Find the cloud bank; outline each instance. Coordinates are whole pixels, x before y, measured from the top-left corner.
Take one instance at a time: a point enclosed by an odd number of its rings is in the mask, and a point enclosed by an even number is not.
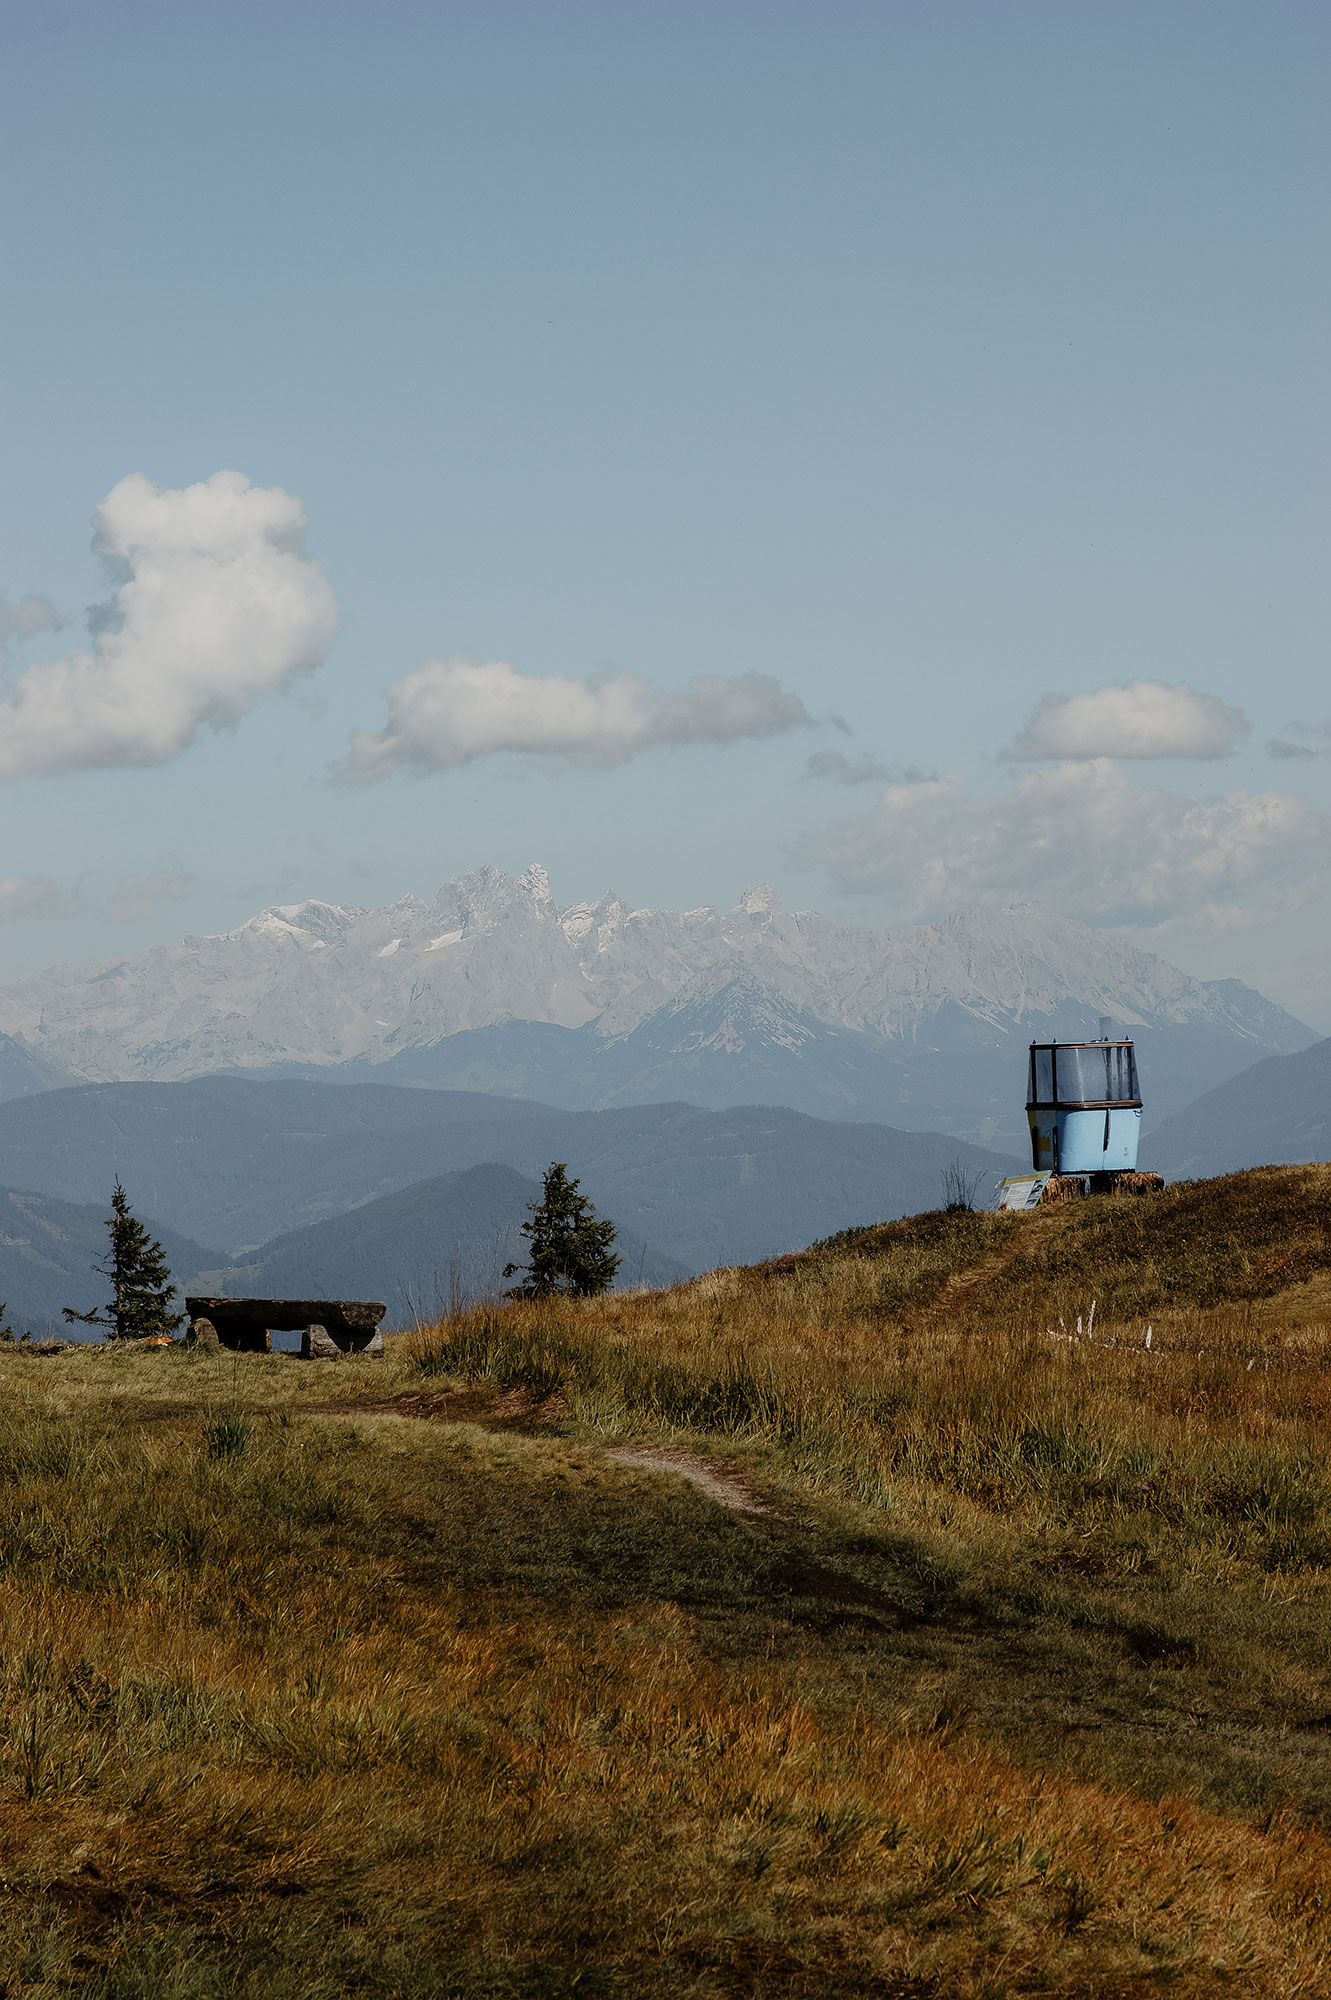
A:
[[[1037,899],[1094,924],[1156,925],[1182,914],[1215,927],[1260,921],[1313,898],[1331,855],[1331,822],[1295,797],[1238,791],[1204,802],[1160,789],[1133,789],[1118,766],[1099,758],[1024,776],[1012,794],[996,799],[974,799],[958,776],[888,787],[871,810],[817,830],[796,846],[797,858],[823,866],[842,890],[884,897],[899,917],[921,921],[969,904]]]
[[[1214,758],[1229,755],[1250,727],[1242,711],[1182,683],[1173,686],[1151,681],[1134,681],[1073,695],[1045,694],[1022,730],[1002,754],[1009,761],[1092,759]]]
[[[651,748],[701,744],[722,745],[768,737],[812,724],[801,700],[766,674],[695,678],[681,694],[660,694],[630,671],[580,680],[558,675],[526,676],[504,662],[430,661],[388,689],[389,722],[382,733],[356,732],[343,777],[358,782],[376,781],[403,767],[418,772],[445,772],[507,751],[586,768],[614,768]]]
[[[169,762],[189,746],[203,725],[222,727],[237,723],[255,702],[320,664],[336,630],[337,604],[320,568],[302,552],[307,519],[299,501],[277,488],[256,488],[240,473],[224,471],[183,490],[161,490],[139,474],[121,480],[96,510],[94,547],[122,582],[91,648],[25,670],[0,704],[0,778]]]

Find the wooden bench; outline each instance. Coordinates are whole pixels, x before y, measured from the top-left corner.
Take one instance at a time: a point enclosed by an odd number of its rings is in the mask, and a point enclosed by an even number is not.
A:
[[[383,1355],[384,1345],[379,1325],[386,1311],[385,1303],[341,1300],[292,1300],[190,1296],[185,1299],[189,1320],[188,1341],[221,1345],[238,1352],[272,1352],[272,1331],[301,1331],[303,1358],[330,1357],[349,1352],[373,1356]]]

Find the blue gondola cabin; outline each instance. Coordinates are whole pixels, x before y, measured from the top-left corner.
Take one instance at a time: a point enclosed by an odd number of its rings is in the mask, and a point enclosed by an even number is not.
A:
[[[1132,1041],[1102,1041],[1087,1043],[1031,1044],[1027,1110],[1034,1170],[1074,1176],[1136,1170],[1142,1106]]]

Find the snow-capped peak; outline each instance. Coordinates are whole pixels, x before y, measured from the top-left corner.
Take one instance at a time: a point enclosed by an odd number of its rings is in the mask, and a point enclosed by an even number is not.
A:
[[[358,910],[318,901],[271,907],[228,934],[148,950],[117,966],[52,968],[0,989],[0,1030],[69,1072],[92,1080],[167,1079],[225,1069],[385,1059],[463,1031],[511,1021],[594,1028],[603,1039],[621,1038],[683,996],[697,1001],[739,977],[763,991],[762,1008],[829,1029],[903,1041],[928,1040],[941,1020],[969,1023],[966,1034],[1016,1041],[1064,1008],[1132,1026],[1197,1027],[1250,1042],[1255,1056],[1304,1046],[1313,1036],[1279,1009],[1236,981],[1203,983],[1121,939],[1031,905],[961,911],[937,924],[888,931],[838,924],[811,912],[787,913],[766,884],[746,889],[735,911],[628,909],[616,895],[557,908],[545,869],[535,864],[516,879],[490,867],[453,879],[428,904],[410,896],[382,910]]]

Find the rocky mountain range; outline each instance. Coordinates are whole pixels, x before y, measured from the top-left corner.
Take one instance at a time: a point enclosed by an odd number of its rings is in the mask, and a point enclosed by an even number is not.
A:
[[[616,896],[560,907],[540,866],[516,878],[489,867],[448,882],[431,902],[411,896],[383,909],[350,909],[316,901],[268,909],[230,933],[147,950],[123,961],[51,968],[0,988],[0,1094],[13,1097],[57,1081],[170,1080],[227,1072],[395,1082],[534,1097],[571,1109],[677,1099],[717,1107],[744,1102],[780,1103],[823,1116],[877,1119],[1011,1145],[1023,1130],[1024,1044],[1038,1035],[1092,1034],[1104,1014],[1137,1037],[1157,1118],[1262,1057],[1307,1047],[1314,1033],[1239,981],[1197,981],[1157,956],[1032,904],[961,912],[939,923],[882,932],[783,909],[770,889],[750,889],[730,912],[631,910]]]

